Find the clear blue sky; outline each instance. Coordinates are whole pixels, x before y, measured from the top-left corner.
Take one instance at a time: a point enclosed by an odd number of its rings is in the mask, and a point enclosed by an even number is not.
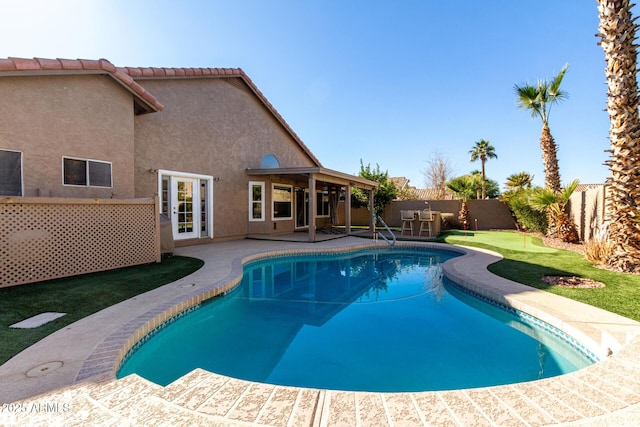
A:
[[[0,28],[0,57],[105,58],[118,66],[194,67],[241,67],[326,167],[357,175],[361,162],[387,170],[391,176],[407,176],[416,187],[424,187],[427,161],[437,151],[448,159],[456,176],[481,168],[479,162],[470,163],[468,152],[479,139],[489,139],[499,157],[486,162],[487,175],[503,186],[507,175],[523,171],[534,174],[536,185],[545,182],[539,145],[541,123],[526,111],[517,109],[513,85],[554,76],[566,62],[571,64],[561,87],[569,93],[569,100],[551,109],[550,129],[558,145],[561,178],[564,183],[578,177],[582,183],[603,183],[609,172],[603,164],[607,158],[609,121],[605,108],[606,92],[603,51],[597,44],[598,7],[595,0],[538,0],[531,2],[508,0],[431,0],[399,1],[349,0],[254,0],[192,1],[86,0],[68,1],[0,0],[3,22]]]

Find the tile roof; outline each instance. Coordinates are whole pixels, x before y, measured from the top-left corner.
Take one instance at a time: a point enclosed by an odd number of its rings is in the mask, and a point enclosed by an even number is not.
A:
[[[91,60],[83,59],[72,59],[20,58],[10,57],[8,58],[0,58],[0,74],[10,75],[50,73],[72,74],[95,73],[103,73],[109,75],[117,82],[134,94],[139,104],[146,112],[159,111],[163,109],[163,105],[152,95],[148,92],[129,75],[116,67],[106,59]]]
[[[241,68],[175,68],[153,67],[119,67],[118,70],[129,75],[132,79],[138,79],[142,80],[146,79],[199,78],[240,78],[283,127],[292,137],[317,166],[322,167],[321,163],[270,102]]]
[[[445,190],[444,197],[441,197],[438,190],[433,188],[421,189],[415,188],[414,192],[418,198],[418,200],[454,200],[455,198],[454,194],[448,189]]]
[[[575,193],[587,191],[587,190],[592,189],[605,187],[605,184],[579,184],[574,191]]]
[[[159,78],[166,77],[205,77],[209,76],[214,77],[224,76],[229,77],[236,77],[241,74],[246,76],[240,68],[177,68],[155,67],[118,67],[133,78],[151,78],[155,77]]]

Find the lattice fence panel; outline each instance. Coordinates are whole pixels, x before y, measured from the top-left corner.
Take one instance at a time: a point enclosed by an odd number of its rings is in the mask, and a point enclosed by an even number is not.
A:
[[[0,287],[15,285],[160,261],[160,256],[157,205],[156,200],[110,200],[16,198],[0,200]]]

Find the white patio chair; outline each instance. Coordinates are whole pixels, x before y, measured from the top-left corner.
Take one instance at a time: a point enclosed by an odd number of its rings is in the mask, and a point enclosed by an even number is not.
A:
[[[429,236],[430,238],[432,234],[431,224],[433,220],[433,215],[429,206],[427,209],[418,212],[418,218],[420,222],[419,236],[421,236],[422,232],[428,230]]]
[[[401,210],[401,218],[402,224],[401,231],[401,235],[403,234],[405,230],[409,230],[411,232],[411,236],[413,236],[414,235],[413,230],[413,222],[415,219],[415,215],[414,211],[410,210]]]

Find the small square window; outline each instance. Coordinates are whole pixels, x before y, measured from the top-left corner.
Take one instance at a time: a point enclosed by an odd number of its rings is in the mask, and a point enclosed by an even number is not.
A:
[[[23,196],[22,179],[22,153],[17,151],[4,150],[0,149],[0,196]]]
[[[86,167],[86,161],[74,159],[64,158],[64,185],[75,185],[86,186],[87,184]]]
[[[103,162],[90,161],[88,162],[89,180],[89,186],[106,187],[112,187],[111,178],[111,164]]]

